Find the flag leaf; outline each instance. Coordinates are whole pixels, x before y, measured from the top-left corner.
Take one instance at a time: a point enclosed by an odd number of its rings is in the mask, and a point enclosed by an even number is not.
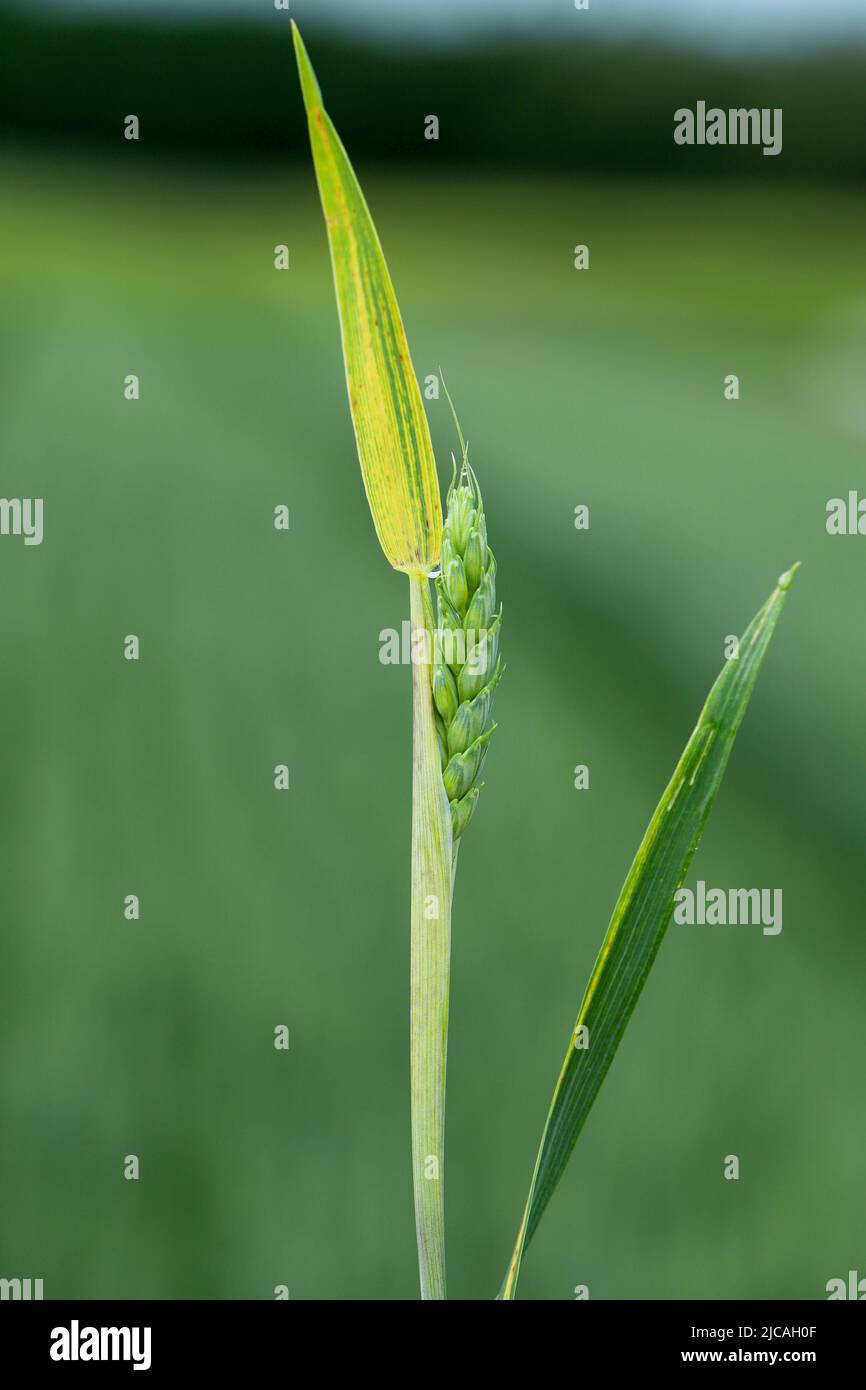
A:
[[[442,527],[441,500],[431,439],[397,301],[375,226],[343,145],[322,104],[320,89],[297,27],[293,21],[292,31],[317,180],[327,229],[341,329],[347,389],[364,484],[376,531],[385,556],[394,568],[412,574],[427,574],[439,561]]]

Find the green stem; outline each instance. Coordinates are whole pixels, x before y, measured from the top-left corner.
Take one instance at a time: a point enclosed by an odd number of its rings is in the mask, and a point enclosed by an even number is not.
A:
[[[429,593],[425,604],[426,576],[410,575],[410,613],[412,637],[413,743],[410,1012],[410,1053],[413,1181],[421,1295],[424,1300],[446,1298],[444,1220],[444,1126],[450,962],[451,864],[451,817],[442,779],[432,696],[429,631]]]

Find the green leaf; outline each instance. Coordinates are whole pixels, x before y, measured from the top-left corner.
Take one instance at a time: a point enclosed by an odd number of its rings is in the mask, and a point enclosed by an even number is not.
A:
[[[673,910],[675,894],[685,878],[721,780],[760,667],[797,565],[784,575],[741,639],[738,658],[729,660],[713,686],[694,731],[655,812],[625,882],[585,992],[545,1124],[523,1217],[511,1260],[499,1298],[508,1300],[515,1298],[522,1258],[566,1165],[619,1044],[652,965]],[[584,1037],[581,1028],[588,1030],[588,1047],[574,1046]]]
[[[292,23],[293,39],[307,117],[314,165],[327,229],[341,327],[347,389],[364,485],[378,538],[390,565],[409,574],[426,575],[439,563],[442,529],[441,500],[430,434],[395,294],[375,226],[343,145],[322,104],[321,92],[296,25]]]

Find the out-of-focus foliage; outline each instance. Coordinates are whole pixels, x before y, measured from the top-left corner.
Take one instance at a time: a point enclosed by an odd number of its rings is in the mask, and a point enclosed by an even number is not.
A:
[[[342,389],[330,270],[312,173],[167,170],[123,144],[120,162],[4,159],[0,265],[0,429],[5,495],[45,497],[43,546],[0,537],[3,765],[0,850],[0,1186],[6,1194],[2,1273],[45,1278],[45,1296],[262,1297],[404,1297],[417,1287],[407,1134],[406,983],[407,852],[409,669],[380,663],[380,632],[405,620],[405,589],[376,554]],[[440,175],[368,179],[421,380],[442,365],[479,471],[508,607],[508,676],[497,693],[500,727],[460,878],[449,1052],[449,1267],[451,1295],[491,1297],[507,1261],[567,1027],[634,851],[731,634],[743,631],[773,564],[804,563],[688,883],[784,889],[784,930],[673,925],[580,1143],[533,1244],[520,1297],[568,1298],[581,1282],[598,1298],[823,1297],[826,1281],[863,1259],[863,824],[866,819],[862,538],[826,535],[824,505],[863,477],[866,203],[856,192]],[[283,125],[307,140],[288,44],[281,46]],[[443,481],[454,428],[443,399],[427,402]],[[347,670],[352,670],[358,738],[341,740]],[[573,270],[575,240],[591,243],[591,270]],[[125,634],[141,636],[141,662],[122,660]],[[291,270],[274,270],[272,246],[290,244]],[[290,765],[291,791],[274,791],[273,766]],[[126,894],[141,895],[141,922],[123,919]],[[141,400],[122,398],[128,372],[140,374]],[[274,531],[273,507],[290,506],[290,531]],[[740,401],[723,399],[727,373],[740,374]],[[721,1176],[729,1153],[741,1156],[740,1182]],[[127,1153],[141,1159],[139,1183],[122,1178]],[[574,790],[574,765],[590,767],[590,790]],[[578,503],[590,506],[590,530],[573,528]],[[285,1023],[291,1051],[274,1050],[274,1027]]]
[[[737,58],[633,39],[613,44],[575,36],[573,41],[510,42],[486,36],[439,48],[366,42],[311,23],[299,12],[336,128],[342,131],[354,160],[417,162],[425,167],[460,164],[711,177],[729,175],[775,181],[812,176],[859,181],[866,175],[866,53],[860,48],[804,51],[780,61],[764,56]],[[263,12],[253,24],[217,18],[199,22],[44,16],[14,10],[0,16],[0,129],[14,136],[117,150],[125,113],[142,117],[142,148],[212,161],[306,159],[306,129],[299,119],[287,15]],[[757,148],[677,147],[673,140],[673,112],[700,99],[722,107],[783,107],[784,154],[769,160]],[[438,142],[424,139],[424,117],[432,111],[441,120]]]

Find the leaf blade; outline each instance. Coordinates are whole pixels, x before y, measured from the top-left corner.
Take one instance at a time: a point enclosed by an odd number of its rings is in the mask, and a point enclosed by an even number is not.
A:
[[[728,758],[797,565],[780,577],[777,586],[741,638],[739,658],[728,661],[710,691],[698,721],[655,812],[623,886],[588,983],[544,1127],[517,1240],[499,1298],[514,1299],[524,1254],[566,1165],[627,1026],[672,915],[675,894],[685,878],[727,764]],[[581,1025],[589,1029],[589,1048],[575,1048],[574,1041]]]
[[[397,301],[377,233],[361,189],[339,136],[322,104],[321,93],[297,26],[292,22],[292,32],[319,191],[326,223],[341,329],[347,389],[364,484],[377,535],[387,559],[394,568],[412,574],[427,574],[439,561],[443,517],[431,437]]]

